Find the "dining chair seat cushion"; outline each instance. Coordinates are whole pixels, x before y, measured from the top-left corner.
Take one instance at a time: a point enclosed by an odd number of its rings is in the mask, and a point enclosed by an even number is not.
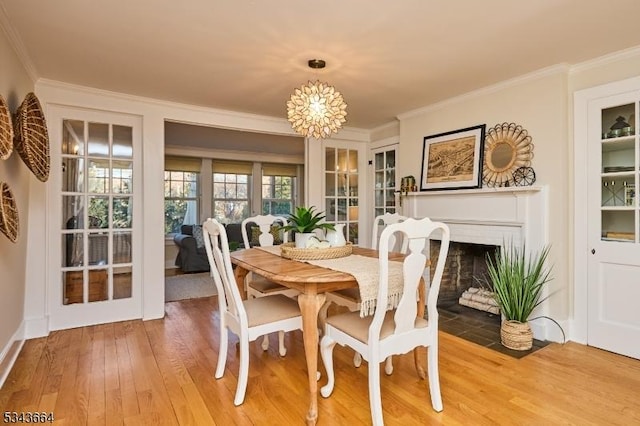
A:
[[[267,294],[273,292],[286,290],[287,288],[281,285],[269,280],[261,275],[253,274],[252,278],[248,285],[252,288],[256,290],[261,293],[265,293]]]
[[[349,335],[366,344],[368,343],[368,337],[369,329],[374,316],[369,316],[361,318],[359,312],[349,312],[328,317],[325,323]],[[385,315],[380,333],[380,341],[393,334],[395,328],[395,324],[393,316],[395,311],[388,311]],[[416,328],[428,327],[428,320],[421,318],[416,318],[415,323]]]
[[[248,326],[252,327],[296,317],[301,315],[299,306],[296,300],[280,294],[276,294],[258,298],[249,299],[244,301],[244,306],[247,314]]]

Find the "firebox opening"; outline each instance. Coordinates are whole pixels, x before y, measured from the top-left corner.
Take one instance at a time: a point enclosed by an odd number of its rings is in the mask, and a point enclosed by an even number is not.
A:
[[[495,254],[499,247],[491,245],[451,242],[446,260],[437,304],[439,308],[446,308],[460,304],[495,314],[499,314],[491,295],[485,292],[491,288],[487,270],[487,256],[491,256],[495,261]],[[431,264],[436,265],[440,245],[440,241],[432,240],[430,248]],[[435,268],[431,268],[430,274],[432,279]]]

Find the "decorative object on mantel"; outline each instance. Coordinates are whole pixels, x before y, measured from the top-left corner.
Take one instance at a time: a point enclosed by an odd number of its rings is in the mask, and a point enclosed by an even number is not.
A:
[[[514,172],[521,167],[530,167],[534,148],[531,137],[526,130],[519,125],[507,122],[496,125],[487,131],[485,139],[484,153],[483,181],[487,186],[496,187],[506,187],[515,185]],[[532,178],[527,178],[528,182]],[[520,179],[521,184],[524,181]]]
[[[28,93],[16,113],[14,124],[14,144],[17,152],[28,167],[40,181],[45,182],[48,180],[50,168],[49,139],[45,119],[39,102],[34,93]]]
[[[314,231],[317,229],[322,230],[335,230],[334,224],[322,222],[325,218],[325,215],[321,212],[315,212],[315,206],[308,207],[298,206],[295,212],[288,215],[287,220],[288,224],[283,227],[283,231],[295,231],[295,246],[299,248],[306,248],[307,244],[307,240],[315,235]]]
[[[327,83],[317,80],[313,82],[309,81],[307,85],[303,85],[295,90],[287,104],[287,112],[288,120],[295,131],[305,137],[313,137],[319,139],[326,138],[339,130],[346,121],[346,104],[341,93]],[[312,59],[308,61],[308,66],[313,69],[324,69],[327,63],[320,59]]]
[[[535,170],[531,167],[520,167],[513,172],[513,178],[515,186],[531,186],[536,180]]]
[[[421,191],[434,190],[474,188],[481,187],[483,147],[485,136],[485,124],[424,137],[422,162]]]
[[[9,158],[13,150],[13,144],[14,132],[8,107],[3,97],[0,94],[0,159],[5,160]]]
[[[0,182],[0,231],[7,236],[9,240],[16,243],[19,231],[19,216],[14,196],[10,188],[6,182]]]
[[[487,256],[487,262],[489,278],[491,282],[491,286],[503,317],[501,328],[501,341],[505,347],[516,350],[528,350],[532,348],[533,336],[529,322],[539,318],[546,318],[558,325],[564,337],[564,332],[558,323],[551,318],[545,316],[530,318],[531,313],[541,303],[550,296],[542,297],[544,287],[551,279],[551,270],[546,264],[550,248],[546,245],[540,252],[533,254],[527,254],[526,246],[518,247],[512,244],[495,251],[495,262],[489,253]]]

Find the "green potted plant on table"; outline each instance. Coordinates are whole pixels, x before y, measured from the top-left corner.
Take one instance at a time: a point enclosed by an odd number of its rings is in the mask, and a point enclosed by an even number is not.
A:
[[[539,252],[526,255],[524,246],[521,248],[511,245],[496,251],[495,260],[488,254],[487,259],[488,273],[495,299],[500,308],[503,319],[501,326],[501,342],[505,347],[516,350],[528,350],[532,348],[533,336],[529,323],[530,316],[534,309],[548,297],[542,297],[545,284],[551,280],[551,269],[546,266],[550,247],[546,246]]]
[[[284,231],[295,231],[295,243],[297,248],[305,248],[308,239],[316,234],[313,232],[317,229],[326,230],[335,230],[334,225],[330,223],[322,222],[325,218],[325,215],[321,212],[315,212],[315,206],[308,207],[297,206],[295,213],[290,214],[287,218],[288,224],[283,227]]]

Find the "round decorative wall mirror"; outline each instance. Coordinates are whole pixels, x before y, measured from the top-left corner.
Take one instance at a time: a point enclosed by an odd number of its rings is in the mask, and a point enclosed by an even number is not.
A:
[[[515,186],[514,176],[514,172],[521,167],[529,167],[533,156],[533,145],[531,136],[529,136],[527,131],[520,126],[513,123],[503,123],[495,126],[487,131],[485,138],[484,153],[483,181],[485,185],[494,187]]]

